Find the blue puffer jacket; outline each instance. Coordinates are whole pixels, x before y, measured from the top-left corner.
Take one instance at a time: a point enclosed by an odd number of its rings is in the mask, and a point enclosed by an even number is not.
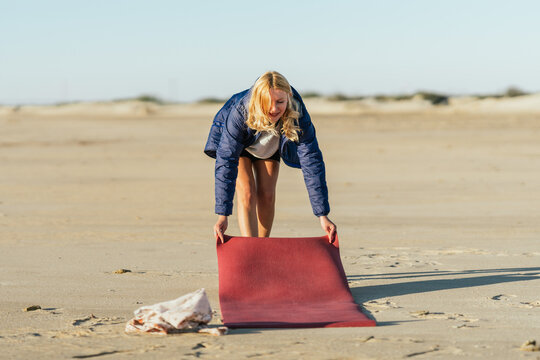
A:
[[[232,96],[219,111],[215,116],[204,151],[208,155],[216,159],[215,170],[215,214],[228,216],[232,213],[239,158],[241,152],[247,147],[254,143],[260,134],[255,135],[255,130],[249,128],[245,122],[247,118],[249,101],[251,96],[250,88]],[[281,135],[279,148],[281,157],[288,166],[302,169],[313,212],[317,216],[327,215],[330,211],[328,199],[328,192],[325,177],[325,167],[316,137],[315,130],[310,117],[300,96],[296,90],[292,89],[294,97],[300,105],[300,110],[299,126],[301,130],[298,142],[294,142]]]

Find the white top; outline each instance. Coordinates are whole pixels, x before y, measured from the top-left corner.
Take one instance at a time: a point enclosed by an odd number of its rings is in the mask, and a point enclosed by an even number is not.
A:
[[[251,145],[245,149],[248,152],[254,156],[261,159],[267,159],[271,157],[278,150],[279,146],[279,136],[274,135],[267,131],[263,131],[258,139]]]

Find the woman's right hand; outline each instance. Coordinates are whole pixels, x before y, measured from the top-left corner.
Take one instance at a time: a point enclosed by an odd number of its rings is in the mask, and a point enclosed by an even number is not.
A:
[[[228,226],[228,218],[227,216],[219,215],[218,220],[214,226],[214,235],[220,238],[221,242],[224,243],[224,234]]]

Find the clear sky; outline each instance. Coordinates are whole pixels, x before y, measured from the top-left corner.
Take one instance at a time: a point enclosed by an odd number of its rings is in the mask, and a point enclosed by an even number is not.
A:
[[[33,103],[49,103],[79,100],[106,100],[150,94],[172,101],[191,101],[206,97],[227,97],[250,86],[266,70],[278,70],[300,91],[316,91],[326,94],[340,92],[351,95],[390,94],[427,90],[456,94],[502,92],[511,84],[527,91],[540,92],[540,1],[457,0],[447,1],[426,0],[334,1],[263,1],[83,0],[0,0],[0,104]]]

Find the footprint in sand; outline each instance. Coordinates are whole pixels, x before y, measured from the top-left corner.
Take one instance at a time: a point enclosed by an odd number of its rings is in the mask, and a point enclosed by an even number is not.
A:
[[[81,318],[73,320],[71,324],[75,329],[70,330],[49,332],[48,335],[52,338],[62,338],[83,337],[95,335],[97,334],[96,329],[97,327],[102,326],[121,324],[125,323],[125,319],[118,317],[97,317],[92,314],[91,315]]]
[[[83,318],[74,320],[72,323],[73,326],[78,326],[89,321],[93,319],[98,319],[92,314],[88,316]]]
[[[471,248],[467,248],[463,249],[448,249],[430,250],[423,252],[429,255],[444,255],[448,256],[457,255],[462,255],[462,254],[466,255],[470,254],[475,255],[489,255],[490,253],[484,250],[477,249]]]
[[[107,334],[107,336],[111,336],[111,332],[115,331],[111,329],[103,329],[99,331],[95,328],[99,326],[119,324],[124,323],[123,319],[122,321],[110,320],[109,318],[95,319],[89,319],[83,318],[75,320],[72,324],[75,327],[71,330],[55,331],[49,332],[46,334],[52,338],[75,338],[82,337],[97,336]]]
[[[382,299],[380,300],[373,300],[363,303],[363,306],[370,311],[375,313],[385,309],[389,309],[394,308],[392,309],[402,308],[396,304],[388,299]]]
[[[449,315],[444,313],[445,312],[435,312],[427,310],[422,310],[418,311],[410,312],[410,315],[416,318],[429,319],[443,319],[447,320],[449,319]]]
[[[74,320],[72,323],[73,326],[87,325],[89,326],[112,325],[122,323],[126,320],[120,317],[96,317],[96,316],[92,314],[88,316],[86,316],[86,317]]]
[[[404,357],[407,358],[413,357],[426,354],[435,352],[440,350],[440,349],[439,345],[435,345],[429,349],[424,350],[411,353],[405,355]]]
[[[371,336],[365,336],[357,339],[357,342],[360,343],[365,343],[375,341],[377,340],[373,336],[369,335]]]
[[[420,356],[423,358],[426,358],[430,356],[422,356],[423,355],[432,353],[436,352],[440,355],[438,356],[443,356],[443,354],[454,355],[463,355],[463,350],[457,347],[452,346],[446,347],[442,347],[438,344],[434,345],[430,348],[423,350],[411,353],[404,355],[405,358],[409,358],[413,357]]]
[[[66,338],[70,338],[87,337],[95,335],[95,334],[94,330],[86,329],[79,329],[81,330],[61,331],[53,331],[48,333],[50,337],[50,338],[57,339]]]
[[[76,355],[72,356],[72,358],[77,359],[84,359],[104,356],[122,353],[145,353],[163,348],[165,346],[161,345],[152,345],[144,348],[138,349],[113,350],[96,352],[88,354],[80,355]]]
[[[459,321],[465,323],[470,323],[479,321],[479,319],[471,318],[459,313],[449,314],[442,312],[432,312],[428,310],[421,310],[419,311],[410,312],[410,316],[411,315],[416,318],[431,319],[452,320]],[[474,327],[466,324],[460,324],[464,326],[457,326],[457,328],[468,327]]]
[[[424,343],[425,341],[426,340],[416,338],[406,337],[398,337],[394,338],[389,338],[390,341],[399,343],[414,344]]]
[[[355,339],[357,343],[383,342],[392,342],[397,343],[414,344],[422,343],[426,342],[422,339],[407,337],[379,337],[375,338],[374,336],[370,335],[371,336],[366,336]]]
[[[489,299],[493,300],[498,301],[507,301],[512,300],[512,298],[518,297],[515,295],[509,295],[503,294],[499,294],[494,296],[493,296]]]
[[[530,301],[523,301],[517,302],[517,297],[518,296],[514,295],[499,294],[494,296],[490,297],[491,300],[509,302],[509,304],[508,305],[521,308],[529,308],[527,309],[536,308],[540,308],[540,300]]]
[[[204,342],[200,342],[191,348],[193,349],[191,350],[207,349],[222,350],[224,349],[224,345],[223,344]]]
[[[537,301],[524,302],[520,302],[520,307],[527,308],[540,308],[540,300],[535,300]]]
[[[451,327],[458,329],[477,328],[479,326],[471,325],[470,325],[466,323],[461,323],[463,324],[456,325]]]

